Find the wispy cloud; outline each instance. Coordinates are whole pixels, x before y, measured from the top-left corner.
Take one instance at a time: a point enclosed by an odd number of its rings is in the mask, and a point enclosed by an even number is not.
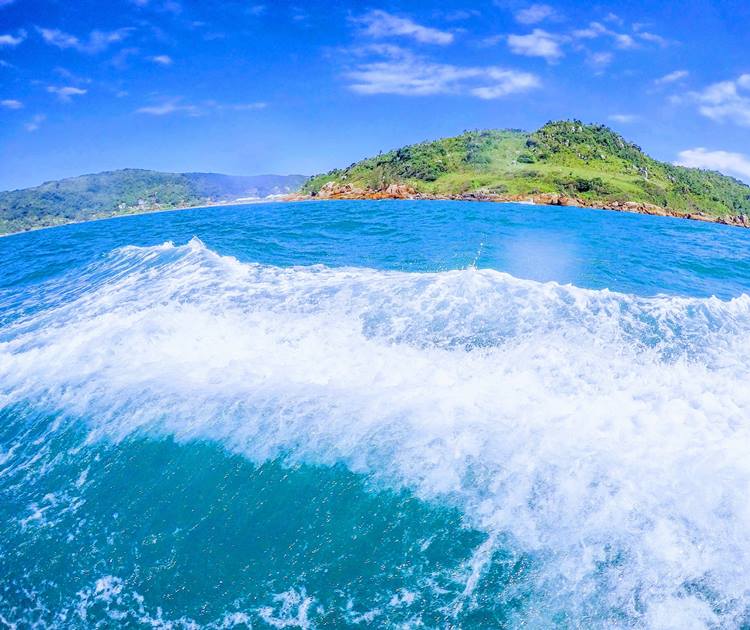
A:
[[[668,40],[654,33],[645,31],[639,31],[634,27],[635,32],[632,34],[625,33],[614,30],[597,21],[592,21],[585,27],[572,31],[571,36],[574,41],[589,40],[604,37],[609,38],[614,43],[615,47],[622,49],[629,49],[638,47],[639,41],[658,44],[662,47],[668,45]]]
[[[161,65],[168,66],[173,64],[173,60],[170,56],[166,55],[157,55],[151,57],[150,60],[155,63]]]
[[[15,36],[11,34],[0,34],[0,47],[6,46],[11,47],[17,46],[25,40],[27,36],[26,30],[19,30]]]
[[[644,31],[633,32],[632,34],[615,30],[602,22],[592,21],[584,27],[557,33],[535,27],[530,34],[522,34],[500,35],[486,38],[480,42],[485,45],[493,45],[502,40],[506,41],[512,53],[526,56],[543,58],[549,63],[554,63],[564,56],[567,48],[586,54],[586,62],[601,74],[606,66],[612,62],[614,56],[610,49],[596,52],[590,50],[590,42],[600,39],[604,40],[612,50],[617,49],[625,50],[637,48],[649,42],[665,45],[667,40],[653,33]],[[534,10],[533,15],[539,18],[543,15],[552,20],[555,14],[538,7],[552,8],[547,5],[533,5],[524,11]],[[621,24],[624,22],[618,16],[611,14],[604,18],[610,24]],[[528,13],[527,21],[531,21],[532,14]]]
[[[677,165],[718,171],[740,177],[746,181],[750,182],[750,158],[740,153],[729,152],[720,150],[709,150],[702,147],[684,150],[678,154],[678,160],[674,162]]]
[[[636,47],[636,42],[634,38],[629,34],[617,33],[611,33],[615,43],[616,47],[623,49],[627,49]]]
[[[62,31],[58,29],[53,29],[37,27],[37,30],[47,44],[63,49],[72,49],[89,54],[94,54],[103,51],[111,45],[123,41],[128,35],[132,29],[128,28],[124,28],[113,31],[107,31],[93,30],[86,38],[82,39],[76,36]]]
[[[524,9],[520,10],[515,13],[515,17],[516,21],[522,24],[536,24],[545,20],[555,17],[556,15],[554,8],[547,4],[534,4]]]
[[[529,35],[509,35],[507,39],[508,45],[513,54],[536,57],[541,57],[545,59],[549,62],[553,62],[561,58],[564,54],[561,48],[561,43],[565,40],[561,37],[553,34],[541,29],[534,29]]]
[[[7,6],[8,6],[14,2],[16,1],[14,0],[0,0],[0,8]]]
[[[621,114],[613,114],[609,116],[609,120],[619,123],[624,124],[628,124],[634,122],[638,120],[638,116],[631,114],[625,114],[619,113]]]
[[[110,61],[111,65],[118,69],[124,69],[128,67],[131,58],[139,55],[140,51],[137,47],[124,47],[115,54]]]
[[[436,63],[405,50],[391,49],[387,58],[361,64],[345,76],[352,81],[349,87],[354,92],[365,95],[392,94],[407,96],[422,96],[442,94],[467,95],[486,100],[499,98],[515,93],[525,92],[541,85],[539,78],[535,74],[494,66],[459,66],[451,64]]]
[[[618,15],[610,11],[603,19],[605,21],[610,23],[614,23],[620,25],[624,25],[624,20]]]
[[[659,78],[654,81],[655,84],[660,85],[668,84],[677,82],[689,76],[689,72],[686,70],[677,70],[663,76]]]
[[[719,122],[728,121],[743,126],[750,127],[750,74],[743,74],[733,80],[718,82],[710,85],[700,92],[692,92],[687,96],[698,104],[698,111],[705,117]]]
[[[65,102],[70,102],[73,96],[78,96],[85,95],[88,90],[72,86],[48,86],[47,91],[57,96],[60,101]]]
[[[214,100],[210,100],[202,103],[198,108],[204,113],[208,113],[212,111],[216,111],[220,112],[225,111],[233,111],[237,112],[246,111],[258,111],[268,107],[268,103],[261,101],[238,103],[222,103]]]
[[[176,0],[162,0],[154,2],[150,0],[131,0],[132,3],[139,7],[143,8],[148,7],[157,11],[177,14],[181,13],[183,9],[181,3]]]
[[[90,84],[92,79],[74,74],[67,69],[63,67],[56,67],[53,72],[68,82],[83,84]]]
[[[655,43],[662,47],[667,47],[670,42],[665,38],[657,34],[648,31],[644,31],[636,34],[636,38],[637,37],[647,42]]]
[[[256,111],[268,108],[268,103],[258,101],[260,102],[240,103],[233,104],[223,105],[218,106],[223,109],[227,109],[235,111]]]
[[[204,101],[199,104],[184,103],[181,97],[177,97],[164,100],[156,104],[140,107],[135,113],[159,117],[181,114],[191,117],[203,116],[213,112],[232,111],[256,111],[264,109],[269,105],[265,102],[260,101],[240,103],[222,103],[212,100]]]
[[[577,29],[572,32],[572,37],[575,39],[594,39],[606,34],[611,33],[609,29],[599,22],[591,22],[585,28]]]
[[[443,15],[445,20],[454,22],[467,20],[472,18],[481,16],[481,12],[476,9],[459,9],[457,10],[449,11]]]
[[[365,34],[374,38],[384,38],[397,36],[410,38],[420,43],[430,44],[445,45],[452,43],[455,37],[452,33],[421,25],[407,18],[397,16],[381,10],[374,10],[354,20],[362,25]]]
[[[46,120],[46,116],[43,114],[35,114],[31,120],[24,124],[24,128],[29,132],[33,132],[38,130],[43,122]]]
[[[23,104],[21,101],[14,99],[5,99],[0,101],[0,107],[7,109],[17,110],[23,108]]]
[[[587,62],[600,74],[614,59],[614,55],[610,52],[603,51],[605,52],[598,52],[590,53],[587,58]]]
[[[159,104],[141,107],[136,110],[136,113],[153,116],[166,116],[178,113],[183,113],[192,116],[197,116],[201,114],[200,110],[197,106],[188,104],[182,104],[177,100],[163,102]]]

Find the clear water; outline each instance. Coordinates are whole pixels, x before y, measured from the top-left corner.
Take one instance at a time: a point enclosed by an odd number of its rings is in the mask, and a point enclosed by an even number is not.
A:
[[[750,231],[687,221],[598,211],[479,203],[386,201],[279,204],[189,210],[76,225],[0,239],[0,624],[22,627],[339,627],[750,628]]]

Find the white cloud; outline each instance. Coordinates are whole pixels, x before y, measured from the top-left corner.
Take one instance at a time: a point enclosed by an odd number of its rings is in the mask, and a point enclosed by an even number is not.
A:
[[[57,29],[50,29],[38,27],[37,29],[40,34],[46,43],[56,46],[63,49],[68,48],[75,48],[81,45],[81,43],[77,37],[63,32]]]
[[[665,38],[657,34],[646,31],[644,31],[637,34],[637,36],[643,40],[648,42],[655,43],[662,47],[665,47],[669,45],[669,41]]]
[[[616,14],[612,12],[609,12],[603,19],[608,22],[617,24],[622,25],[624,22],[622,18]]]
[[[139,55],[140,51],[138,48],[132,47],[124,47],[115,54],[110,61],[111,65],[119,69],[124,69],[128,67],[131,58]]]
[[[268,107],[268,103],[264,102],[252,102],[248,103],[242,103],[227,105],[220,106],[221,108],[228,109],[236,111],[255,111],[264,109]]]
[[[587,58],[588,63],[598,69],[602,70],[611,63],[614,57],[612,53],[608,52],[598,52],[594,53],[591,53]]]
[[[59,76],[67,82],[82,84],[89,84],[93,81],[89,78],[80,76],[75,74],[71,72],[67,69],[63,67],[57,67],[52,71]]]
[[[441,94],[461,94],[487,100],[527,91],[539,87],[541,84],[537,76],[533,74],[494,66],[481,67],[434,63],[403,50],[398,57],[393,49],[388,59],[361,64],[346,76],[353,82],[349,87],[354,92],[367,95],[382,94],[394,94],[408,96],[421,96]]]
[[[136,110],[136,113],[154,116],[165,116],[177,113],[185,113],[191,116],[196,116],[200,115],[200,111],[197,106],[185,104],[181,104],[176,100],[166,101],[160,104],[142,107]]]
[[[594,39],[605,36],[611,38],[617,48],[624,49],[629,49],[638,47],[638,40],[644,42],[655,43],[662,47],[666,47],[669,43],[667,39],[657,34],[646,31],[638,31],[637,25],[633,25],[634,30],[636,31],[634,35],[618,32],[611,29],[600,22],[593,21],[589,23],[587,27],[574,30],[572,36],[574,40],[583,40]],[[611,22],[615,22],[615,20],[607,20]]]
[[[103,51],[111,45],[122,41],[127,37],[131,29],[127,28],[119,29],[115,31],[107,31],[93,30],[84,41],[75,36],[57,29],[52,29],[37,27],[38,31],[46,43],[57,47],[61,49],[74,49],[78,51],[90,54],[94,54]]]
[[[269,104],[260,101],[254,102],[227,104],[211,100],[202,102],[198,105],[185,103],[181,102],[181,98],[171,98],[156,104],[142,107],[137,109],[135,113],[159,117],[177,114],[184,114],[193,117],[202,116],[211,112],[228,111],[258,111],[266,108]]]
[[[572,34],[573,38],[578,39],[593,39],[612,32],[599,22],[591,22],[586,28],[574,30]]]
[[[458,10],[450,11],[444,14],[444,19],[448,21],[462,21],[470,19],[473,17],[479,17],[482,13],[478,10],[474,9],[460,9]]]
[[[742,74],[734,80],[718,82],[708,86],[703,91],[690,93],[689,97],[698,104],[698,110],[704,116],[719,122],[730,121],[742,126],[750,127],[750,74]]]
[[[678,160],[674,162],[677,165],[718,171],[740,177],[746,181],[750,182],[750,158],[740,153],[729,152],[720,150],[711,151],[701,147],[681,151],[678,155]]]
[[[659,78],[654,81],[655,84],[660,85],[672,83],[679,81],[689,76],[689,72],[686,70],[677,70],[663,76]]]
[[[492,80],[491,85],[477,87],[470,90],[471,94],[485,100],[489,100],[503,97],[515,93],[519,93],[540,87],[541,83],[536,75],[529,73],[493,67],[485,68],[485,75],[484,80]]]
[[[516,12],[515,17],[516,21],[522,24],[536,24],[552,17],[555,16],[555,10],[550,5],[544,4],[534,4],[526,8]]]
[[[23,42],[26,38],[27,34],[25,30],[20,30],[16,36],[9,34],[4,34],[0,35],[0,46],[7,46],[14,47],[18,45]]]
[[[167,55],[158,55],[150,58],[152,62],[161,65],[168,66],[173,64],[173,61],[171,57]]]
[[[627,34],[615,33],[611,33],[612,37],[614,38],[615,44],[618,48],[626,49],[635,47],[636,43],[632,36]]]
[[[638,116],[631,114],[613,114],[609,116],[609,119],[617,123],[626,124],[634,122],[638,120]]]
[[[80,96],[86,94],[88,90],[72,86],[65,86],[61,87],[55,86],[47,86],[47,92],[57,95],[58,99],[64,102],[70,102],[73,96]]]
[[[515,54],[545,58],[549,62],[557,60],[564,54],[560,46],[562,39],[558,36],[547,32],[541,29],[534,29],[532,33],[527,35],[509,35],[507,39],[511,51]]]
[[[373,10],[357,19],[356,21],[364,26],[364,32],[371,37],[380,38],[395,36],[409,37],[421,43],[444,45],[452,43],[455,37],[452,33],[425,26],[418,24],[407,18],[399,17],[381,10]]]
[[[15,110],[23,108],[23,104],[21,101],[14,99],[5,99],[0,101],[0,107],[7,109],[11,109]]]
[[[182,12],[182,5],[175,0],[164,0],[160,2],[155,2],[153,3],[149,0],[131,0],[133,4],[141,8],[148,7],[161,12],[169,12],[174,14],[178,14]]]
[[[29,132],[33,132],[39,129],[42,122],[46,121],[46,116],[42,114],[37,114],[28,122],[23,127]]]

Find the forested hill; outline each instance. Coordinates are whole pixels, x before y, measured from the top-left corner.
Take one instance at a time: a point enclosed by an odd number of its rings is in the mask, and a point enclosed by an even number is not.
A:
[[[728,217],[735,223],[744,224],[750,211],[750,187],[735,179],[715,172],[677,166],[652,159],[637,146],[604,125],[586,125],[578,121],[559,121],[549,123],[533,133],[516,130],[468,131],[459,136],[408,146],[357,162],[348,167],[313,177],[303,187],[302,192],[315,196],[358,195],[402,187],[420,196],[494,196],[498,200],[512,199],[517,196],[538,196],[542,203],[563,200],[586,205],[620,208],[635,208],[639,204],[652,204],[670,213],[698,213],[693,218]]]
[[[0,234],[91,219],[163,209],[234,200],[240,198],[261,198],[274,194],[290,193],[299,189],[307,177],[300,175],[278,175],[234,176],[211,173],[167,173],[137,169],[124,169],[48,182],[36,187],[20,190],[0,192]]]

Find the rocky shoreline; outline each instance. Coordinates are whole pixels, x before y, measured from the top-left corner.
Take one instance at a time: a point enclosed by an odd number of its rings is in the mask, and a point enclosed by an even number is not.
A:
[[[554,193],[545,193],[520,195],[485,193],[481,191],[447,195],[440,195],[417,192],[413,187],[403,184],[392,184],[385,188],[378,190],[355,187],[349,184],[342,185],[329,182],[315,195],[308,195],[297,193],[285,196],[284,201],[296,201],[316,199],[323,200],[349,199],[370,200],[395,199],[418,200],[451,200],[508,203],[512,202],[545,205],[605,209],[609,210],[661,216],[666,216],[750,228],[750,216],[744,214],[720,216],[711,215],[701,212],[684,212],[647,203],[631,201],[621,202],[598,201],[566,196]]]

